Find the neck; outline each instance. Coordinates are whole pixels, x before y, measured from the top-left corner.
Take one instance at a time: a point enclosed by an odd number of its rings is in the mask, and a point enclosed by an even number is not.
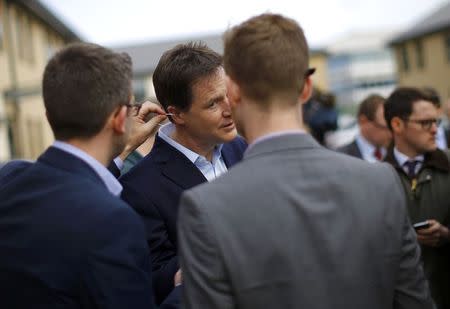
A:
[[[405,155],[409,158],[412,159],[422,154],[413,149],[406,143],[403,140],[399,139],[395,141],[395,146],[399,152],[400,152]]]
[[[207,160],[211,161],[216,144],[204,143],[197,140],[199,139],[194,138],[188,134],[187,134],[185,130],[179,128],[179,127],[175,126],[175,129],[171,135],[171,138],[180,144],[194,152],[200,155],[205,157]]]
[[[114,157],[110,150],[111,146],[106,139],[101,138],[97,137],[93,137],[95,138],[85,139],[75,138],[64,141],[69,144],[80,149],[85,152],[91,156],[99,162],[106,167],[110,164]]]
[[[271,108],[264,110],[257,108],[255,104],[246,104],[246,110],[241,112],[243,114],[252,116],[245,116],[245,121],[242,121],[242,130],[248,143],[251,144],[257,139],[263,136],[279,132],[295,130],[305,130],[302,118],[301,105],[294,105],[289,107],[279,108],[284,105],[273,102],[272,101]]]

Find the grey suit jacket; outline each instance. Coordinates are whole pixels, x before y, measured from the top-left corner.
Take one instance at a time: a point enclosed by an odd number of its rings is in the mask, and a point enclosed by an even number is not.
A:
[[[310,309],[349,308],[373,309],[388,308],[433,308],[419,258],[420,253],[415,234],[407,217],[404,193],[395,171],[386,164],[373,164],[324,149],[307,134],[290,134],[264,140],[249,147],[244,159],[225,175],[208,184],[202,185],[186,192],[181,199],[178,230],[184,285],[184,303],[186,308],[306,308]]]

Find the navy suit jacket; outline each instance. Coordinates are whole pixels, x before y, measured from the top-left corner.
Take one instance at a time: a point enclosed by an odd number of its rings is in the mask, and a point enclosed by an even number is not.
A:
[[[157,304],[173,289],[173,276],[179,268],[177,252],[177,232],[176,225],[180,196],[184,191],[207,181],[198,168],[182,153],[157,136],[152,151],[125,175],[120,178],[123,187],[122,198],[138,212],[145,224],[147,239],[152,257],[153,284]],[[232,141],[223,145],[222,156],[227,168],[241,160],[247,145],[242,138],[238,137]]]
[[[362,155],[357,143],[356,144],[356,140],[354,140],[354,141],[337,149],[336,151],[352,156],[361,159],[363,159]]]
[[[121,200],[110,193],[94,170],[83,161],[72,155],[51,146],[35,163],[10,165],[7,170],[0,170],[0,308],[153,308],[153,302],[149,251],[144,235],[144,228],[141,221],[135,212]],[[173,308],[170,303],[166,308]],[[180,293],[177,288],[174,293]]]

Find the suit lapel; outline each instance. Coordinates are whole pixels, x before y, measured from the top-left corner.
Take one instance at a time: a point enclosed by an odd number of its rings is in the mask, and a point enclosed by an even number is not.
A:
[[[242,154],[241,152],[237,152],[233,147],[233,142],[235,141],[232,141],[232,142],[224,144],[221,153],[224,162],[228,169],[230,168],[237,163],[242,159]]]
[[[194,164],[183,154],[159,137],[158,135],[155,140],[154,151],[152,151],[152,155],[157,159],[155,160],[161,167],[162,174],[184,189],[188,189],[199,184],[206,182],[207,180]]]
[[[362,154],[357,144],[356,140],[351,143],[351,155],[353,155],[354,156],[362,159]]]

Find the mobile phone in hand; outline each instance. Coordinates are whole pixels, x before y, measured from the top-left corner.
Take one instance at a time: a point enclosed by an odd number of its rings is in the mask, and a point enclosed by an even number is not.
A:
[[[423,221],[421,222],[420,222],[413,224],[413,227],[416,229],[414,230],[419,230],[426,229],[430,227],[430,225],[427,221]]]

